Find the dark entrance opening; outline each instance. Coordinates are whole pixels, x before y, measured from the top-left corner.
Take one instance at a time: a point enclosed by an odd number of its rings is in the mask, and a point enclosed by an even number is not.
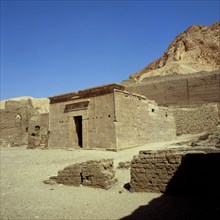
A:
[[[82,138],[82,116],[77,116],[73,117],[74,119],[76,131],[77,136],[78,140],[78,146],[82,147],[81,148],[83,147]]]

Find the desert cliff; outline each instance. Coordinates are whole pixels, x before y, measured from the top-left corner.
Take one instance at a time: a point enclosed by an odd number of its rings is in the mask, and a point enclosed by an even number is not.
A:
[[[219,70],[220,66],[220,22],[217,22],[209,26],[199,25],[195,25],[191,26],[186,30],[178,35],[170,44],[167,49],[162,56],[145,67],[139,71],[129,76],[129,78],[141,81],[142,79],[153,76],[162,76],[174,74],[187,74],[202,71],[208,71]]]

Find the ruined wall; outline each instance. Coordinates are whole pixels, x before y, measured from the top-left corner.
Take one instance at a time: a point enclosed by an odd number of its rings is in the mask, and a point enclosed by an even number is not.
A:
[[[58,172],[58,176],[56,177],[52,177],[48,180],[45,181],[45,183],[51,183],[51,181],[55,181],[60,184],[78,186],[82,185],[97,188],[109,189],[111,186],[117,182],[117,178],[115,178],[114,164],[112,159],[105,159],[101,160],[93,160],[78,164],[74,164],[69,166]]]
[[[217,103],[218,111],[218,115],[220,121],[220,102],[218,105]]]
[[[28,133],[28,148],[46,148],[48,147],[49,129],[49,113],[43,113],[36,116],[34,116],[29,120]]]
[[[117,148],[127,148],[136,146],[150,142],[157,141],[161,141],[174,139],[176,134],[174,120],[172,113],[168,109],[159,107],[157,105],[154,101],[147,100],[146,97],[141,96],[125,92],[115,91],[115,101],[116,115],[115,122],[117,138]]]
[[[53,148],[78,147],[78,143],[75,124],[74,123],[74,116],[82,116],[82,147],[87,149],[90,148],[95,148],[112,149],[116,147],[115,139],[114,112],[113,98],[113,94],[108,94],[89,98],[57,103],[50,104],[50,114],[49,118],[50,128],[50,132],[49,147]],[[88,106],[82,108],[74,107],[74,104],[78,104],[80,107],[80,103],[85,103],[83,102],[88,102]]]
[[[219,113],[219,109],[217,104],[208,104],[206,105],[198,105],[185,108],[175,108],[171,108],[172,111],[175,118],[176,127],[176,131],[177,135],[187,134],[191,134],[200,133],[206,131],[212,131],[216,129],[216,127],[220,121]]]
[[[0,129],[1,137],[0,135],[1,145],[6,146],[16,146],[24,144],[28,144],[28,130],[29,122],[30,118],[34,116],[39,114],[35,109],[32,104],[31,100],[11,101],[11,100],[5,102],[5,109],[0,109]]]
[[[185,150],[181,151],[177,150],[145,151],[140,151],[138,156],[135,156],[131,165],[131,179],[130,183],[132,192],[157,192],[187,195],[187,194],[204,196],[205,194],[210,195],[210,193],[219,193],[219,187],[220,181],[217,174],[220,163],[220,150],[215,150],[202,148],[193,150],[193,148],[190,150]]]
[[[177,75],[158,77],[154,77],[146,78],[143,82],[139,83],[125,84],[126,90],[132,92],[140,94],[145,96],[149,99],[155,100],[159,105],[163,105],[170,106],[175,105],[179,106],[184,105],[200,104],[211,103],[220,103],[220,74],[218,70],[214,72],[207,72],[199,73],[184,75]]]

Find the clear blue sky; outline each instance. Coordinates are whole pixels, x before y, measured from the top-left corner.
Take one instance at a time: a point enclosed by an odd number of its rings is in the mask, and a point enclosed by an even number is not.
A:
[[[219,16],[219,1],[208,0],[204,1],[126,1],[63,1],[37,1],[14,1],[1,1],[1,100],[14,97],[21,96],[46,97],[109,83],[115,82],[119,83],[133,73],[139,70],[163,54],[171,41],[180,33],[190,26],[196,24],[209,25],[220,20]]]

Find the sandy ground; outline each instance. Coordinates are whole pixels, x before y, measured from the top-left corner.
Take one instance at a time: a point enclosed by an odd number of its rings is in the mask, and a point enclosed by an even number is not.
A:
[[[75,150],[71,151],[55,149],[45,150],[36,149],[34,150],[28,150],[25,146],[10,148],[1,148],[1,219],[44,219],[48,220],[57,219],[147,219],[179,219],[178,216],[185,216],[180,213],[182,212],[186,213],[186,210],[192,211],[191,207],[199,212],[199,208],[191,201],[187,201],[183,198],[179,198],[153,193],[131,193],[123,188],[124,184],[129,182],[130,178],[129,174],[130,170],[124,170],[116,169],[116,175],[119,180],[118,183],[109,190],[97,189],[86,187],[79,187],[59,185],[47,185],[41,182],[52,175],[56,175],[58,170],[62,169],[67,165],[92,159],[113,158],[115,163],[115,167],[117,167],[118,162],[132,159],[133,155],[137,155],[140,149],[156,149],[167,148],[171,142],[166,143],[158,143],[150,144],[140,147],[117,152],[90,150]]]

